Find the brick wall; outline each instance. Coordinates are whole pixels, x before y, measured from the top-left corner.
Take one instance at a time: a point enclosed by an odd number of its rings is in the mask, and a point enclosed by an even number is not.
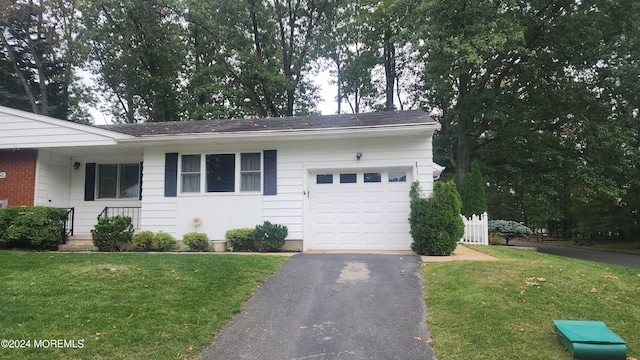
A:
[[[15,151],[7,150],[0,150],[0,173],[3,172],[7,175],[0,179],[0,198],[8,198],[8,206],[29,206],[34,205],[35,179],[36,172],[37,150],[19,150]]]

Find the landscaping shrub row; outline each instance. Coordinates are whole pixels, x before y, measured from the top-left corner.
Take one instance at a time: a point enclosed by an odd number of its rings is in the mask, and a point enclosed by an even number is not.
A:
[[[59,208],[40,206],[34,206],[24,207],[14,206],[0,209],[0,247],[9,248],[18,248],[47,249],[54,248],[63,242],[63,238],[64,224],[68,216],[68,210]]]
[[[135,249],[145,251],[167,251],[177,248],[177,241],[173,236],[167,233],[146,231],[139,232],[134,237],[134,232],[130,217],[124,216],[115,216],[111,217],[101,217],[92,232],[94,245],[101,251],[122,251],[128,243],[132,242]],[[283,225],[273,224],[266,220],[263,224],[257,225],[254,229],[248,228],[235,229],[227,231],[226,237],[230,251],[259,251],[264,252],[281,250],[285,243],[285,239],[288,234],[288,228]],[[203,233],[192,232],[184,234],[183,241],[189,251],[210,251],[210,242],[208,236]]]

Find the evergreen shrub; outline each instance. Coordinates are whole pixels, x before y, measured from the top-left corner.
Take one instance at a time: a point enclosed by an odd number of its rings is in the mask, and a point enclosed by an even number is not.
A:
[[[516,238],[522,238],[526,239],[532,232],[528,227],[519,223],[515,221],[507,220],[492,220],[488,222],[488,228],[489,234],[494,234],[501,237],[505,239],[507,246],[510,240]]]
[[[273,224],[267,220],[261,225],[257,225],[255,228],[255,240],[257,243],[258,250],[262,252],[279,251],[284,246],[286,237],[288,236],[288,229],[285,225]]]
[[[118,215],[118,216],[109,217],[105,216],[99,218],[98,222],[94,227],[92,234],[94,246],[100,251],[110,252],[123,250],[124,245],[131,241],[134,230],[133,227],[131,217]]]
[[[412,250],[421,255],[434,255],[443,256],[450,255],[455,249],[464,232],[464,224],[460,216],[461,204],[460,196],[457,191],[453,181],[435,183],[433,192],[428,199],[420,195],[420,184],[416,181],[412,185],[410,192],[410,206],[411,210],[409,219],[413,241],[411,246]]]
[[[174,249],[177,245],[177,240],[169,233],[160,232],[155,234],[152,240],[152,250],[159,251],[166,251]]]
[[[63,236],[64,224],[68,216],[68,210],[59,208],[42,206],[36,206],[22,207],[16,206],[0,209],[0,243],[5,247],[30,248],[41,249],[52,249],[63,242]]]

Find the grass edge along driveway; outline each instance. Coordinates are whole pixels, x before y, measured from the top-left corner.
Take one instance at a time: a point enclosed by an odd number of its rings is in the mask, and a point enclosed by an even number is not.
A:
[[[119,253],[69,253],[0,251],[0,339],[21,340],[20,348],[0,348],[0,359],[168,359],[197,358],[234,314],[240,312],[244,303],[252,296],[257,286],[277,270],[289,258],[277,256],[243,255]],[[69,347],[59,348],[43,340],[66,340]],[[35,348],[37,340],[48,348]]]
[[[627,357],[640,357],[640,308],[637,303],[640,298],[640,274],[638,269],[554,256],[529,251],[496,246],[482,247],[478,246],[473,249],[498,257],[501,261],[483,262],[469,262],[465,261],[427,264],[422,269],[428,315],[428,326],[432,336],[432,342],[439,360],[468,359],[526,359],[530,360],[571,359],[570,355],[562,349],[557,340],[552,323],[553,319],[604,321],[610,328],[627,342]]]

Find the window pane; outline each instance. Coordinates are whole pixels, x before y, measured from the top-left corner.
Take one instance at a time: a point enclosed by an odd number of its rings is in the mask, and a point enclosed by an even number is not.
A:
[[[181,192],[200,192],[200,181],[201,155],[182,155],[181,160]]]
[[[235,154],[217,154],[215,155],[206,155],[206,180],[207,192],[233,192],[235,183]]]
[[[118,165],[98,165],[98,198],[116,198],[117,194],[117,179]]]
[[[377,183],[381,182],[381,173],[364,173],[364,182],[367,183]]]
[[[245,153],[241,154],[241,171],[259,171],[260,169],[260,153]]]
[[[182,176],[181,187],[181,191],[184,192],[200,192],[200,175],[199,173],[197,174],[183,174]]]
[[[260,173],[242,173],[241,176],[241,191],[260,191]]]
[[[352,174],[340,174],[340,183],[356,183],[356,174],[354,173]]]
[[[199,173],[200,171],[200,155],[182,155],[182,172],[185,173]]]
[[[388,174],[389,182],[406,182],[406,172],[389,172]]]
[[[319,184],[332,184],[333,182],[333,174],[319,174],[317,175],[316,176],[316,183]]]
[[[137,198],[139,190],[139,164],[121,164],[120,167],[120,177],[119,198]]]

